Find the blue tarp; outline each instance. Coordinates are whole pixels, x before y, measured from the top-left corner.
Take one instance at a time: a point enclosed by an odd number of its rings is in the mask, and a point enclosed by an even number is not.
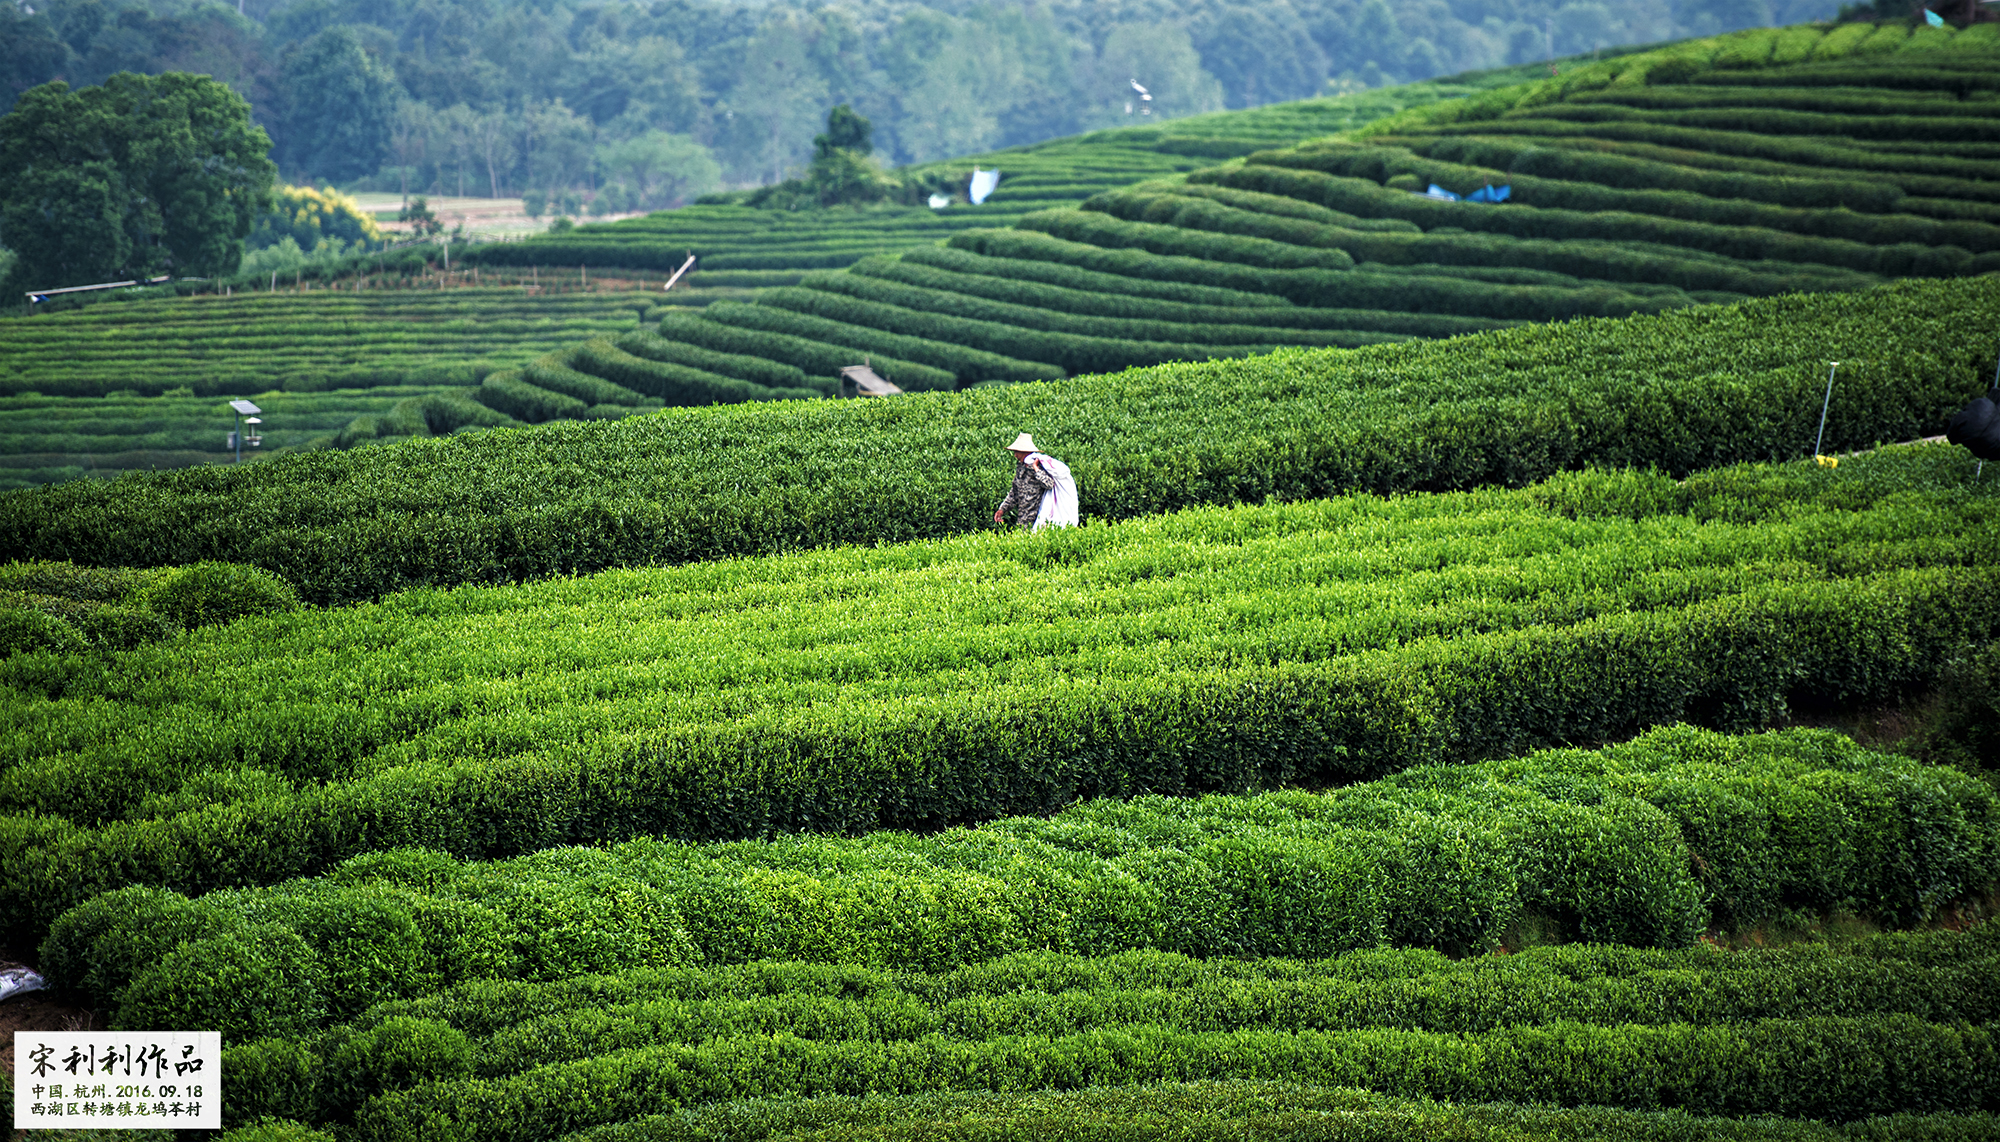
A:
[[[1427,197],[1441,200],[1486,203],[1499,203],[1507,201],[1511,194],[1511,184],[1498,187],[1484,186],[1463,197],[1450,191],[1435,183],[1431,183],[1425,193]]]

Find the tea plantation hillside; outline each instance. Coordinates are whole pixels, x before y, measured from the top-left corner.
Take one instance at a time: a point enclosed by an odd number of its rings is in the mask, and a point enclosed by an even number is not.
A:
[[[1582,316],[1637,313],[1800,290],[1851,290],[1896,277],[1979,273],[1995,264],[1994,171],[1978,140],[1999,103],[1986,76],[1997,41],[1986,31],[1849,25],[1756,31],[1570,65],[1562,77],[1523,84],[1521,69],[1116,130],[983,158],[1014,173],[980,208],[772,211],[709,205],[517,243],[459,249],[455,281],[512,276],[519,292],[422,296],[442,266],[348,275],[306,295],[243,296],[151,302],[0,323],[11,391],[38,394],[0,411],[0,476],[12,485],[222,459],[219,404],[50,403],[50,397],[92,393],[342,391],[361,384],[421,385],[403,394],[325,398],[267,421],[275,448],[341,446],[520,423],[618,417],[651,407],[817,397],[836,391],[838,370],[864,362],[905,391],[1051,378],[1168,361],[1246,356],[1286,346],[1355,347]],[[704,266],[676,294],[606,298],[550,292],[623,272],[658,281],[693,250]],[[1508,185],[1506,203],[1463,202],[1404,192],[1434,184],[1451,193]],[[1336,141],[1258,150],[1340,131]]]
[[[1873,347],[1835,387],[1833,449],[1916,433],[1983,387],[1988,363],[1951,331],[1993,322],[2000,283],[1983,277],[1508,330],[1450,341],[1173,366],[1109,377],[882,400],[698,409],[8,493],[0,503],[73,558],[0,567],[0,946],[28,949],[62,1000],[122,1031],[212,1026],[223,1033],[227,1142],[398,1140],[1135,1137],[1531,1138],[1988,1139],[2000,1126],[1993,900],[2000,889],[2000,800],[1993,773],[1871,752],[1827,731],[1749,732],[1826,712],[1911,702],[2000,641],[2000,486],[1951,445],[1729,466],[1730,456],[1810,453],[1826,353]],[[1108,508],[1082,529],[886,542],[898,530],[968,531],[1005,480],[1004,435],[1026,417],[1073,442],[1084,489]],[[163,554],[228,535],[297,580],[223,561],[140,569],[76,539]],[[739,556],[498,586],[417,586],[607,562]],[[1719,947],[1823,926],[1883,934],[1765,952]]]
[[[0,494],[0,553],[111,566],[151,566],[223,559],[254,563],[281,573],[315,603],[351,601],[414,585],[508,582],[610,568],[961,534],[987,528],[1012,463],[1001,446],[1025,429],[1079,474],[1086,518],[1121,519],[1197,505],[1522,483],[1588,464],[1655,466],[1679,474],[1723,463],[1812,455],[1831,357],[1847,361],[1834,388],[1824,450],[1833,452],[1938,433],[1951,413],[1984,390],[1993,359],[1964,332],[2000,325],[2000,277],[1903,283],[1853,294],[1802,295],[1619,319],[1592,319],[1351,351],[1298,349],[1246,361],[1174,364],[1053,384],[1001,386],[873,401],[797,401],[669,410],[612,423],[565,423],[282,458],[260,465],[206,467]]]
[[[1582,65],[1562,76],[1405,111],[1344,135],[1092,196],[1078,207],[1030,212],[1008,229],[964,229],[939,247],[860,259],[849,272],[815,274],[742,302],[665,313],[658,336],[569,351],[549,364],[615,381],[630,355],[668,361],[685,346],[764,358],[813,373],[864,358],[903,390],[1049,377],[1165,361],[1251,355],[1285,345],[1351,346],[1461,333],[1508,323],[1643,312],[1798,291],[1855,290],[1895,277],[1960,277],[2000,269],[2000,164],[1989,154],[2000,128],[2000,39],[1984,24],[1966,31],[1862,24],[1755,30]],[[1489,188],[1506,188],[1504,202],[1473,201]]]
[[[310,872],[369,849],[409,844],[489,856],[646,832],[696,839],[759,836],[776,829],[907,828],[1056,808],[1081,795],[1314,785],[1573,740],[1607,740],[1665,720],[1759,726],[1794,702],[1886,700],[1928,679],[1954,646],[2000,635],[2000,483],[1976,480],[1959,448],[1920,446],[1911,454],[1826,468],[1727,469],[1680,484],[1665,475],[1561,476],[1523,490],[1198,510],[1031,538],[1003,534],[698,564],[517,587],[391,595],[373,607],[300,612],[134,650],[105,663],[24,656],[0,667],[21,749],[0,790],[11,824],[0,895],[15,925],[38,924],[93,891],[127,882],[206,888]],[[50,614],[89,620],[91,605],[47,596]]]
[[[750,300],[754,288],[797,284],[804,272],[948,238],[966,228],[1009,224],[1028,213],[1152,176],[1195,169],[1215,159],[1356,127],[1409,108],[1485,91],[1518,79],[1510,69],[1339,97],[1187,118],[1163,125],[1107,131],[909,171],[910,177],[964,180],[972,164],[1005,168],[1000,190],[982,206],[777,211],[704,205],[513,243],[453,246],[449,261],[431,246],[310,266],[290,283],[254,276],[175,287],[194,296],[138,299],[29,318],[0,317],[0,488],[222,460],[230,419],[215,395],[254,397],[268,410],[262,453],[375,442],[517,423],[616,417],[656,406],[815,396],[831,391],[835,364],[795,365],[685,348],[662,366],[582,376],[561,356],[523,374],[514,370],[585,339],[630,334],[651,305]],[[691,251],[701,266],[668,296],[654,292]]]
[[[179,382],[0,397],[0,422],[47,446],[112,446],[69,407],[91,401],[134,420],[134,456],[200,438],[161,410],[216,408],[241,380],[203,360],[297,369],[264,402],[281,456],[0,491],[0,950],[47,977],[45,1026],[221,1033],[222,1087],[125,1090],[43,1075],[17,1093],[31,1111],[99,1131],[219,1105],[225,1142],[1403,1142],[1991,1142],[2000,1122],[2000,485],[1960,446],[1924,442],[1995,377],[2000,163],[1992,33],[1858,25],[1764,30],[1595,61],[1548,80],[1489,75],[1468,100],[1389,102],[1319,142],[1335,105],[1312,103],[1049,144],[990,207],[1018,224],[738,252],[829,259],[825,268],[714,268],[688,293],[369,289],[108,304],[20,323],[86,332],[96,376],[142,368],[144,334]],[[993,524],[1022,430],[1076,473],[1083,526],[1025,532]],[[585,327],[550,346],[521,310],[494,325],[516,355],[425,356],[426,330],[470,355],[479,330],[420,318],[473,295],[563,306]],[[278,331],[187,338],[93,314],[274,313]],[[908,391],[876,400],[829,400],[838,369],[864,360]],[[342,356],[342,338],[381,332],[379,356]],[[1105,183],[1059,181],[1112,150]],[[0,1136],[14,1133],[12,1074],[0,1078]],[[1505,202],[1447,200],[1492,183]],[[1869,748],[1824,726],[1869,726]]]
[[[1592,470],[1510,490],[1214,508],[1042,535],[1005,534],[599,574],[516,587],[405,591],[363,607],[313,609],[192,584],[258,581],[218,565],[134,574],[15,564],[11,615],[58,605],[95,630],[107,611],[185,615],[191,630],[110,646],[18,646],[0,665],[0,888],[9,946],[32,946],[60,994],[127,1030],[215,1027],[226,1037],[226,1123],[281,1119],[359,1139],[778,1137],[780,1128],[858,1124],[896,1138],[941,1112],[996,1137],[1122,1113],[1304,1124],[1360,1118],[1390,1135],[1417,1115],[1466,1137],[1715,1136],[1833,1138],[1983,1138],[1999,1123],[1993,924],[1788,951],[1730,954],[1700,941],[1843,914],[1912,929],[1975,912],[2000,884],[2000,794],[1977,775],[1867,751],[1825,731],[1727,736],[1782,717],[1921,692],[1951,656],[2000,634],[2000,483],[1976,481],[1960,449],[1917,445],[1824,464],[1742,465],[1689,477]],[[1535,750],[1639,735],[1612,748]]]
[[[866,256],[931,245],[966,229],[1010,224],[1033,211],[1076,204],[1090,195],[1153,177],[1182,173],[1260,149],[1355,129],[1399,111],[1477,94],[1518,81],[1518,69],[1501,69],[1340,96],[1186,117],[1152,125],[1121,128],[900,169],[896,177],[958,188],[952,205],[940,210],[919,206],[777,210],[726,204],[699,204],[617,223],[587,224],[566,232],[475,250],[473,258],[487,265],[589,265],[674,270],[693,252],[702,271],[742,282],[758,270],[783,283],[802,271],[846,266]],[[974,167],[1000,171],[997,190],[977,206],[965,199],[965,185]]]

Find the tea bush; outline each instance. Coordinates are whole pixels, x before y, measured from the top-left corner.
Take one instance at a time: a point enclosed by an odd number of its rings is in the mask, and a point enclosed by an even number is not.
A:
[[[226,623],[249,615],[282,613],[300,605],[297,593],[289,583],[268,571],[240,564],[208,561],[170,569],[133,594],[133,605],[163,616],[187,628]]]

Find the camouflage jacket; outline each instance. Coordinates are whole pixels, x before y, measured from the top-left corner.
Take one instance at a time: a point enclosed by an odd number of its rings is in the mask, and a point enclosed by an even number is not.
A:
[[[1055,485],[1055,477],[1042,468],[1025,460],[1018,462],[1009,492],[995,510],[1002,514],[1011,509],[1016,512],[1016,526],[1022,529],[1031,529],[1039,512],[1042,496]]]

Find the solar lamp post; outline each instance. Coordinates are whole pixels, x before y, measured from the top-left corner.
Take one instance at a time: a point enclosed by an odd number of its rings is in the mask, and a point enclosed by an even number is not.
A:
[[[236,429],[228,434],[227,445],[234,453],[233,463],[240,463],[243,446],[246,442],[243,427],[246,423],[251,427],[247,441],[253,448],[261,444],[261,437],[256,429],[262,422],[259,416],[262,410],[249,400],[231,400],[230,405],[236,417]]]

